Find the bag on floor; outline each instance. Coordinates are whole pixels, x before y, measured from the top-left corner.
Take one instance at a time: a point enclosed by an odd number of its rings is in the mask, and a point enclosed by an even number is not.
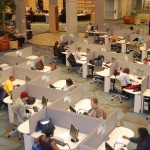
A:
[[[38,70],[43,70],[44,68],[44,64],[42,60],[41,59],[36,63],[35,68]]]

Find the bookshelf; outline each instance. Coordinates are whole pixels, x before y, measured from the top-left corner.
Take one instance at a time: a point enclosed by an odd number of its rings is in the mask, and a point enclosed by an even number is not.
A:
[[[78,0],[77,3],[78,14],[79,13],[91,13],[89,14],[95,13],[95,0]]]

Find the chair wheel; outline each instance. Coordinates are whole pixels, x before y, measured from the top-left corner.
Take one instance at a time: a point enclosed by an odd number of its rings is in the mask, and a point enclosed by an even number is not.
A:
[[[10,135],[6,136],[9,138],[10,138]]]
[[[120,103],[122,103],[121,101]]]
[[[110,100],[113,101],[113,99]]]
[[[15,128],[12,130],[15,131]]]
[[[18,138],[18,140],[21,140],[21,138]]]
[[[148,118],[145,119],[148,120]]]

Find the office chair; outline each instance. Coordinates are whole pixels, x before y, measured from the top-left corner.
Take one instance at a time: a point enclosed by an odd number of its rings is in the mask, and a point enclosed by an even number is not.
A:
[[[6,105],[5,104],[3,101],[6,96],[6,93],[4,89],[2,88],[4,87],[0,87],[0,110],[3,110]]]
[[[124,98],[128,99],[126,96],[122,95],[123,89],[122,91],[121,81],[119,79],[115,79],[114,89],[115,89],[118,94],[112,96],[111,100],[112,102],[114,98],[119,98],[120,103],[122,103],[122,98]]]
[[[12,131],[9,133],[7,137],[10,138],[12,134],[16,133],[17,131],[19,138],[17,139],[21,140],[22,139],[22,135],[21,134],[18,130],[18,126],[22,123],[19,123],[19,120],[16,113],[13,111],[14,113],[14,123],[16,126],[17,127],[13,127]]]
[[[69,70],[71,71],[80,72],[80,67],[76,62],[74,55],[71,53],[68,57],[67,59],[71,67]]]
[[[95,81],[98,87],[99,83],[104,83],[104,80],[101,79],[105,79],[104,78],[98,75],[96,75],[96,72],[104,70],[103,69],[103,67],[101,66],[94,66],[93,74],[93,78],[91,82],[89,83],[93,84]]]

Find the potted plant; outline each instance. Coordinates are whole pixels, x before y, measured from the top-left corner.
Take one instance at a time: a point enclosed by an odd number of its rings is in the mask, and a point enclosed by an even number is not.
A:
[[[0,36],[4,35],[5,31],[5,21],[6,23],[5,17],[5,13],[6,13],[8,8],[12,9],[11,10],[11,13],[14,13],[16,9],[15,3],[14,0],[0,0]]]

